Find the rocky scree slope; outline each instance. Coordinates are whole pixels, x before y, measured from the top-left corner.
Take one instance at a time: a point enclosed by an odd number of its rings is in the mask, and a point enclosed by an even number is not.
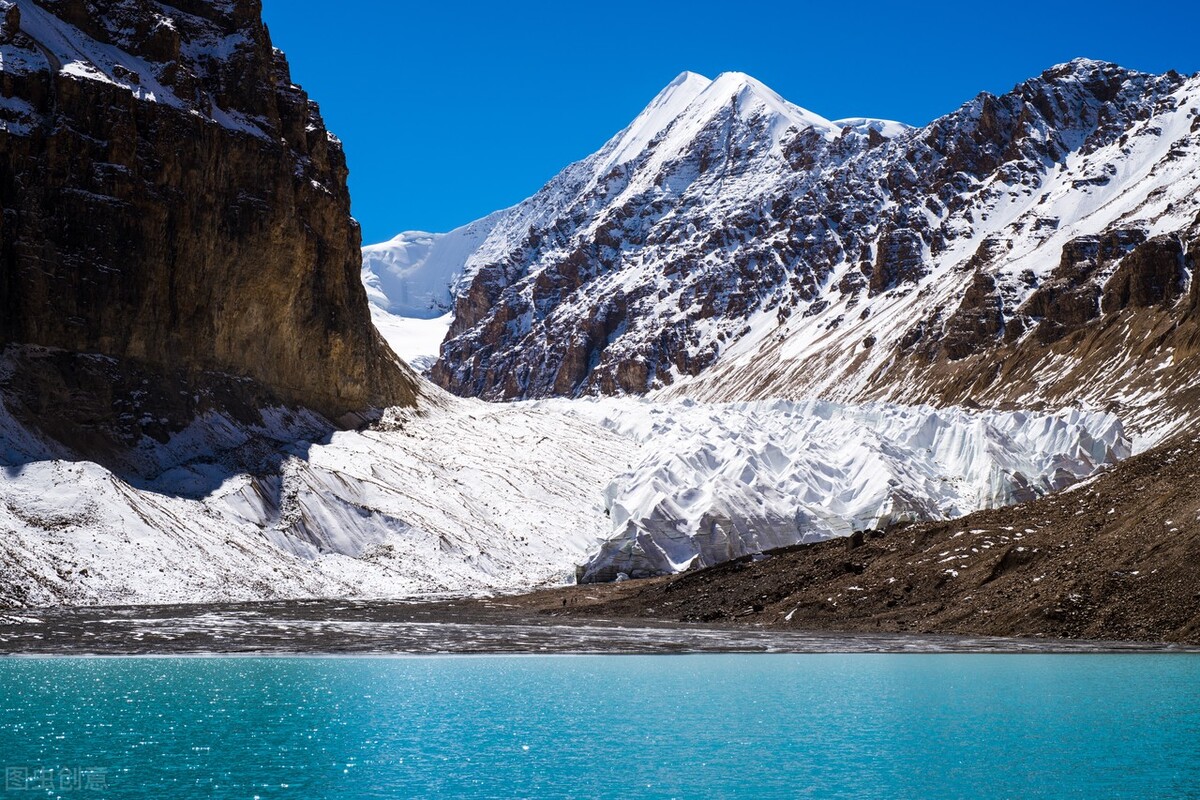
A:
[[[983,94],[921,129],[868,118],[831,122],[787,102],[749,76],[731,73],[712,81],[687,72],[667,87],[633,123],[594,155],[564,170],[534,197],[488,221],[485,239],[460,265],[469,282],[456,295],[455,316],[431,376],[450,391],[493,399],[656,391],[723,401],[775,396],[1056,407],[1077,400],[1113,408],[1158,438],[1195,405],[1198,294],[1190,277],[1200,246],[1200,77],[1144,74],[1082,58],[1053,68],[1000,96]]]
[[[257,0],[115,0],[99,4],[77,0],[0,0],[0,343],[7,345],[3,399],[12,415],[84,454],[101,458],[150,438],[160,443],[212,410],[247,424],[260,424],[263,406],[304,406],[335,420],[350,412],[415,402],[416,382],[373,329],[360,276],[360,233],[350,214],[342,145],[326,130],[315,103],[291,81],[285,55],[272,47]]]

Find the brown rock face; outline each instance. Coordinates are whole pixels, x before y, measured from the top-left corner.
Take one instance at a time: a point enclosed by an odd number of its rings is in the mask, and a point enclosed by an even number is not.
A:
[[[910,229],[904,228],[886,232],[880,237],[877,254],[870,277],[869,284],[870,293],[874,295],[894,287],[903,282],[913,282],[924,274],[923,241],[919,234]]]
[[[981,271],[976,273],[972,282],[955,314],[949,320],[941,344],[942,350],[948,359],[957,360],[977,352],[993,342],[1005,327],[1001,301],[996,290],[996,282],[990,274]]]
[[[1124,259],[1105,287],[1102,306],[1105,313],[1112,313],[1128,307],[1143,308],[1155,306],[1169,307],[1182,296],[1187,287],[1188,272],[1186,268],[1183,243],[1176,236],[1160,236],[1141,244]]]
[[[1145,241],[1145,233],[1139,229],[1116,229],[1102,236],[1086,236],[1071,240],[1063,248],[1059,265],[1046,283],[1039,287],[1028,299],[1020,311],[1039,321],[1036,338],[1043,343],[1052,342],[1077,329],[1100,316],[1101,287],[1093,279],[1098,272]]]
[[[1200,281],[1195,280],[1191,280],[1189,285],[1187,305],[1190,311],[1194,312],[1200,309]],[[1187,252],[1187,263],[1191,266],[1194,276],[1194,271],[1197,264],[1200,264],[1200,237],[1191,242]]]
[[[284,55],[273,49],[256,0],[175,0],[171,7],[143,0],[86,3],[81,0],[0,0],[9,39],[0,80],[0,306],[0,342],[106,355],[174,374],[222,373],[254,380],[282,402],[311,408],[333,419],[352,411],[415,402],[415,381],[373,329],[360,276],[360,233],[350,214],[346,164],[340,143],[326,131],[317,107],[291,80]],[[70,38],[72,51],[60,54],[48,29]]]

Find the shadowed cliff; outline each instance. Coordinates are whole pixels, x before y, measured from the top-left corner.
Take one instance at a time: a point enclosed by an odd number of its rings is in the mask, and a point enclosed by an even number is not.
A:
[[[309,408],[344,426],[382,407],[415,404],[416,379],[374,331],[360,277],[360,232],[350,213],[346,163],[340,142],[326,130],[317,106],[291,79],[284,55],[273,48],[256,0],[179,0],[168,7],[148,0],[0,0],[0,344],[7,348],[3,398],[14,416],[91,458],[148,436],[161,441],[213,408],[240,417],[266,405]]]

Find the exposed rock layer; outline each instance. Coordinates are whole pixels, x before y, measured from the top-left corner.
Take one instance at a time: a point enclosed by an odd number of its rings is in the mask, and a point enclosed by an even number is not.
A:
[[[340,143],[326,131],[316,105],[291,81],[285,56],[272,48],[257,0],[177,0],[170,6],[148,0],[116,0],[96,5],[79,0],[6,1],[0,106],[0,342],[117,357],[139,376],[170,371],[175,384],[202,390],[215,372],[258,383],[251,395],[311,408],[335,419],[348,412],[414,402],[415,382],[374,331],[360,279],[360,234],[350,214],[346,164]],[[42,415],[70,411],[69,396],[61,406]],[[9,376],[15,385],[33,377]]]

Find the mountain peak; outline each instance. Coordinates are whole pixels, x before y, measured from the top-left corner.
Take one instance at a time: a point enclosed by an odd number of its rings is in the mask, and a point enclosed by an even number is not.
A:
[[[781,103],[786,103],[780,95],[759,80],[745,73],[734,71],[720,73],[709,88],[712,94],[721,96],[730,97],[745,95],[754,95],[769,99],[776,100]]]
[[[786,126],[794,126],[799,129],[814,128],[830,138],[835,138],[840,132],[840,128],[822,116],[789,102],[765,84],[746,73],[732,71],[721,73],[704,91],[689,110],[690,115],[707,116],[728,105],[731,101],[736,102],[738,113],[745,118],[760,112],[765,112],[775,117]]]
[[[678,75],[664,88],[663,92],[679,87],[691,84],[699,85],[703,88],[712,82],[710,79],[698,73],[685,70]]]
[[[1121,69],[1125,69],[1119,65],[1112,62],[1084,57],[1078,57],[1052,67],[1051,71],[1065,70],[1078,71],[1093,71],[1097,69],[1108,69],[1112,68]]]
[[[1100,78],[1105,80],[1115,78],[1121,79],[1142,74],[1135,70],[1128,69],[1116,63],[1083,57],[1079,57],[1064,63],[1057,64],[1042,73],[1041,78],[1047,80],[1059,81],[1072,79],[1085,81]]]
[[[765,84],[746,73],[738,71],[724,71],[719,73],[714,82],[721,83],[727,85],[752,85],[765,88]]]
[[[733,105],[738,115],[745,120],[763,113],[772,120],[771,126],[777,135],[790,128],[803,129],[814,128],[831,140],[840,135],[841,128],[823,117],[789,102],[760,81],[745,73],[735,71],[721,72],[715,80],[690,71],[684,71],[663,88],[650,102],[628,127],[615,136],[604,149],[599,164],[601,174],[638,157],[653,141],[670,128],[672,138],[688,141],[711,120]]]
[[[619,133],[605,149],[609,151],[603,161],[602,169],[606,170],[636,158],[654,138],[673,123],[713,82],[708,78],[685,70],[658,93],[628,127]]]

